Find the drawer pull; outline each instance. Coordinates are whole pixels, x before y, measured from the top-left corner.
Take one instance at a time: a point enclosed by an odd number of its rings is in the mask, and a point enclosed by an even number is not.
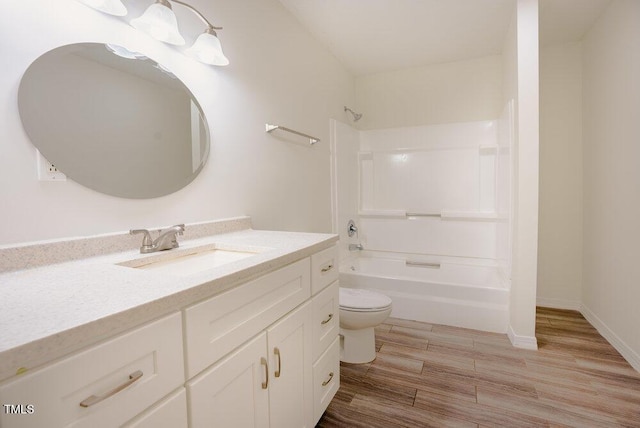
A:
[[[101,396],[97,396],[93,395],[80,402],[80,406],[86,408],[96,404],[112,396],[125,389],[140,379],[143,375],[142,371],[138,370],[130,374],[127,381]]]
[[[265,371],[266,381],[264,382],[262,382],[262,389],[266,389],[268,388],[269,378],[269,373],[267,360],[263,357],[261,359],[261,365],[264,365],[265,367]]]
[[[324,325],[328,323],[332,320],[333,316],[332,312],[331,314],[328,315],[327,319],[326,319],[322,321],[321,320],[321,325]]]
[[[320,270],[322,271],[320,272],[324,273],[328,272],[333,268],[333,264],[330,264]]]
[[[334,374],[335,373],[331,372],[330,371],[328,379],[323,382],[322,381],[322,386],[325,386],[330,383],[333,378]]]
[[[274,375],[276,378],[280,377],[281,373],[281,356],[279,348],[275,347],[277,348],[274,348],[274,353],[277,357],[278,359],[278,363],[277,370],[275,370]]]

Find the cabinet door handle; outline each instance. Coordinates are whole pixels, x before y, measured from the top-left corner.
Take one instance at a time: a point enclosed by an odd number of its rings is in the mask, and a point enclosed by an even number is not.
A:
[[[262,382],[262,389],[266,389],[268,388],[269,378],[269,373],[267,360],[263,357],[261,357],[261,365],[264,365],[265,369],[266,382]]]
[[[323,382],[322,381],[322,386],[325,386],[330,383],[333,378],[334,374],[335,373],[331,372],[330,371],[328,379]]]
[[[279,348],[275,347],[277,348],[274,348],[274,353],[276,357],[277,355],[278,360],[278,364],[277,368],[274,373],[275,378],[279,378],[281,374],[281,356]]]
[[[112,390],[102,395],[98,396],[92,395],[79,403],[80,406],[86,408],[96,404],[112,396],[125,389],[137,381],[143,376],[143,371],[137,370],[129,375],[129,379],[125,382],[118,386]]]
[[[333,317],[333,313],[332,313],[328,315],[327,319],[326,319],[322,321],[321,320],[321,325],[324,325],[331,321]]]
[[[333,264],[330,264],[320,270],[322,271],[320,272],[325,273],[329,271],[333,268]]]

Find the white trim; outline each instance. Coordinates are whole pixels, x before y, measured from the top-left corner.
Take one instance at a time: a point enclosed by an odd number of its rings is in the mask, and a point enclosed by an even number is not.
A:
[[[558,309],[563,309],[580,311],[582,305],[579,300],[573,300],[553,298],[537,297],[536,302],[537,306]]]
[[[600,319],[583,303],[581,305],[580,311],[590,324],[592,324],[598,331],[629,363],[634,369],[640,372],[640,356],[621,339]]]
[[[537,340],[535,336],[521,336],[516,334],[510,324],[508,327],[507,335],[510,340],[512,345],[517,348],[533,350],[538,350]]]

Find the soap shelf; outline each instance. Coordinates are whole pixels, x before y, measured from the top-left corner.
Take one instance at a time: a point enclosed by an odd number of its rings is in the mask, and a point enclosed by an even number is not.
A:
[[[425,217],[438,218],[444,220],[477,221],[498,221],[496,222],[506,221],[507,215],[503,213],[499,213],[492,211],[464,211],[442,210],[439,212],[407,212],[403,210],[378,210],[360,210],[357,214],[361,217],[382,218],[415,219]]]

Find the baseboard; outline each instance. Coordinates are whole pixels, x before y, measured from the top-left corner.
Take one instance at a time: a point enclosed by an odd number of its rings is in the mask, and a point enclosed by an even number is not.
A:
[[[523,336],[515,334],[515,332],[510,324],[508,327],[507,335],[511,342],[514,347],[525,349],[533,350],[537,350],[538,348],[537,344],[537,340],[535,336]]]
[[[581,308],[581,302],[578,300],[574,300],[551,298],[537,297],[536,302],[536,306],[558,309],[574,310],[579,311]]]
[[[585,305],[581,303],[580,311],[582,314],[598,331],[629,363],[636,371],[640,372],[640,355],[633,350],[621,339],[601,320]]]

